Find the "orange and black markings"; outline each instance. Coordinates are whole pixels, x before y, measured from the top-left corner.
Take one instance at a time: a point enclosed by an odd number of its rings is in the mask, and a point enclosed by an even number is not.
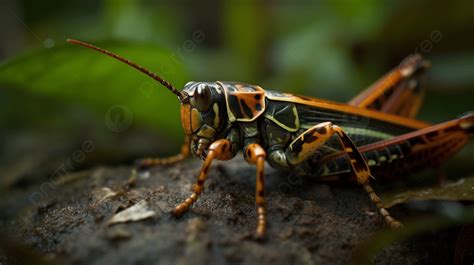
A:
[[[302,133],[301,135],[290,144],[287,153],[287,157],[289,164],[296,165],[306,160],[310,156],[326,142],[334,134],[331,122],[326,122],[324,123],[318,124]]]
[[[230,113],[237,121],[249,121],[253,120],[263,113],[265,109],[265,91],[261,88],[257,86],[251,86],[244,84],[232,82],[228,82],[224,83],[220,82],[221,86],[223,86],[227,92],[227,97],[228,109]]]
[[[378,179],[389,180],[403,177],[407,177],[421,169],[430,167],[435,168],[439,166],[469,142],[470,137],[474,134],[473,130],[474,126],[474,114],[468,113],[461,117],[447,122],[435,125],[419,130],[386,139],[369,144],[358,146],[357,147],[365,159],[372,173]],[[325,172],[324,179],[344,179],[349,176],[346,172],[351,169],[344,152],[337,152],[320,159],[315,166]]]
[[[368,165],[360,151],[346,134],[343,130],[336,126],[333,126],[334,131],[338,134],[341,144],[344,149],[345,153],[349,159],[352,170],[356,177],[359,184],[362,184],[364,189],[368,194],[371,200],[376,206],[381,214],[384,218],[388,225],[393,228],[398,228],[402,226],[400,222],[396,221],[383,206],[379,198],[372,188],[369,183],[370,169]]]
[[[351,171],[355,176],[359,184],[362,184],[365,190],[369,195],[373,203],[375,204],[386,221],[390,226],[395,228],[400,226],[400,223],[392,218],[388,212],[382,205],[379,198],[375,193],[369,184],[370,170],[365,159],[357,147],[346,133],[339,127],[330,122],[326,122],[314,126],[306,131],[291,143],[287,151],[287,157],[289,158],[289,162],[295,165],[300,163],[305,160],[321,147],[328,140],[335,134],[338,138],[343,151],[342,152],[348,159],[351,167]]]
[[[357,180],[360,184],[364,184],[368,183],[369,178],[370,174],[370,170],[366,162],[364,157],[362,155],[359,150],[352,141],[342,129],[336,126],[332,126],[334,131],[338,134],[339,139],[345,153],[349,159],[352,170],[356,176]]]
[[[236,95],[230,94],[228,99],[230,107],[237,119],[251,119],[259,113],[263,109],[261,101],[262,95],[260,94],[248,93],[250,94],[240,95],[239,97]]]

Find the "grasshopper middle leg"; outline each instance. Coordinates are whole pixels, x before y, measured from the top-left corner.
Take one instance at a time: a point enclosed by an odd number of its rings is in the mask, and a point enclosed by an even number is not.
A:
[[[266,156],[266,152],[260,145],[256,143],[248,144],[245,149],[244,154],[246,161],[250,163],[256,165],[256,192],[255,197],[257,209],[258,219],[256,234],[257,238],[261,238],[264,236],[266,228],[266,206],[264,188],[264,165]]]

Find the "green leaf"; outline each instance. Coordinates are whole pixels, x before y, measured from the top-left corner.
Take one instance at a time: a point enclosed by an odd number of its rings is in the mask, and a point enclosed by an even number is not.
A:
[[[134,124],[146,125],[173,136],[180,135],[179,102],[173,94],[153,80],[132,68],[102,54],[76,45],[65,43],[50,49],[42,49],[16,58],[0,66],[0,83],[7,86],[20,89],[72,103],[79,103],[92,109],[104,117],[105,124],[108,116],[116,105],[124,108],[131,116]],[[188,80],[186,71],[180,63],[178,54],[159,47],[138,43],[111,41],[93,43],[114,52],[142,65],[158,74],[179,89]]]
[[[472,177],[465,178],[453,183],[447,184],[442,186],[438,186],[413,190],[409,190],[402,193],[397,193],[387,194],[383,196],[384,200],[384,207],[389,208],[394,206],[398,204],[416,200],[437,200],[460,201],[474,201],[474,176]]]

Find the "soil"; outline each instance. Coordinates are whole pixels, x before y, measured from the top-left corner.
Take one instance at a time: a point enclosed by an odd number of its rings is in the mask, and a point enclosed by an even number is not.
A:
[[[99,167],[72,173],[12,191],[1,203],[1,226],[6,229],[3,242],[4,264],[218,264],[351,264],[356,261],[360,244],[369,241],[374,234],[387,228],[361,187],[354,185],[331,185],[292,177],[271,168],[266,168],[266,181],[268,230],[265,240],[257,240],[253,237],[256,226],[256,216],[254,203],[255,185],[255,169],[239,158],[230,161],[214,163],[203,194],[194,206],[180,218],[173,217],[169,212],[188,195],[199,171],[201,162],[193,158],[172,166],[159,166],[141,173],[135,181],[130,182],[131,166]],[[377,264],[411,264],[430,263],[434,260],[443,263],[452,263],[445,233],[437,233],[399,242],[376,254],[371,261]],[[143,200],[155,214],[148,219],[111,225],[107,222],[117,213],[134,205]],[[394,216],[404,217],[404,211],[395,209]]]

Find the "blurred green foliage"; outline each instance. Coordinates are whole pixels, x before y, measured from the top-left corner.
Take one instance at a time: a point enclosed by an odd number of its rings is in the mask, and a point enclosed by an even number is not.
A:
[[[52,49],[43,49],[20,57],[0,67],[0,78],[8,87],[16,87],[62,99],[68,102],[78,102],[101,113],[107,113],[114,105],[125,106],[130,111],[137,122],[150,125],[156,129],[167,128],[167,132],[179,134],[179,101],[174,99],[175,97],[152,80],[123,64],[87,49],[72,45],[62,44]],[[168,80],[179,87],[187,77],[181,64],[177,64],[169,52],[159,47],[135,43],[109,42],[102,42],[97,45],[125,55],[135,61],[147,61],[147,58],[155,58],[144,66],[150,69],[163,69],[163,65],[168,66],[164,71],[168,72]],[[34,108],[26,112],[35,112]]]
[[[177,143],[181,137],[178,115],[178,106],[171,95],[134,70],[101,55],[78,47],[67,47],[65,39],[76,38],[103,46],[149,68],[179,87],[191,80],[236,80],[260,85],[267,88],[342,101],[348,100],[411,53],[418,52],[432,61],[433,69],[429,75],[428,94],[420,118],[436,122],[444,121],[472,109],[474,41],[469,37],[474,35],[474,11],[469,0],[454,1],[448,5],[439,1],[377,1],[373,0],[353,1],[297,1],[293,3],[274,1],[207,1],[203,2],[134,0],[72,1],[54,1],[13,0],[2,2],[1,14],[3,37],[0,47],[0,56],[4,61],[0,71],[0,104],[0,121],[5,129],[39,123],[47,123],[49,119],[34,114],[33,108],[41,111],[50,109],[53,116],[64,115],[65,121],[69,112],[59,110],[72,104],[95,111],[97,121],[103,121],[112,106],[123,105],[134,114],[133,128],[150,128]],[[22,102],[35,102],[27,110],[15,107]],[[440,33],[439,38],[433,39],[433,33]]]

